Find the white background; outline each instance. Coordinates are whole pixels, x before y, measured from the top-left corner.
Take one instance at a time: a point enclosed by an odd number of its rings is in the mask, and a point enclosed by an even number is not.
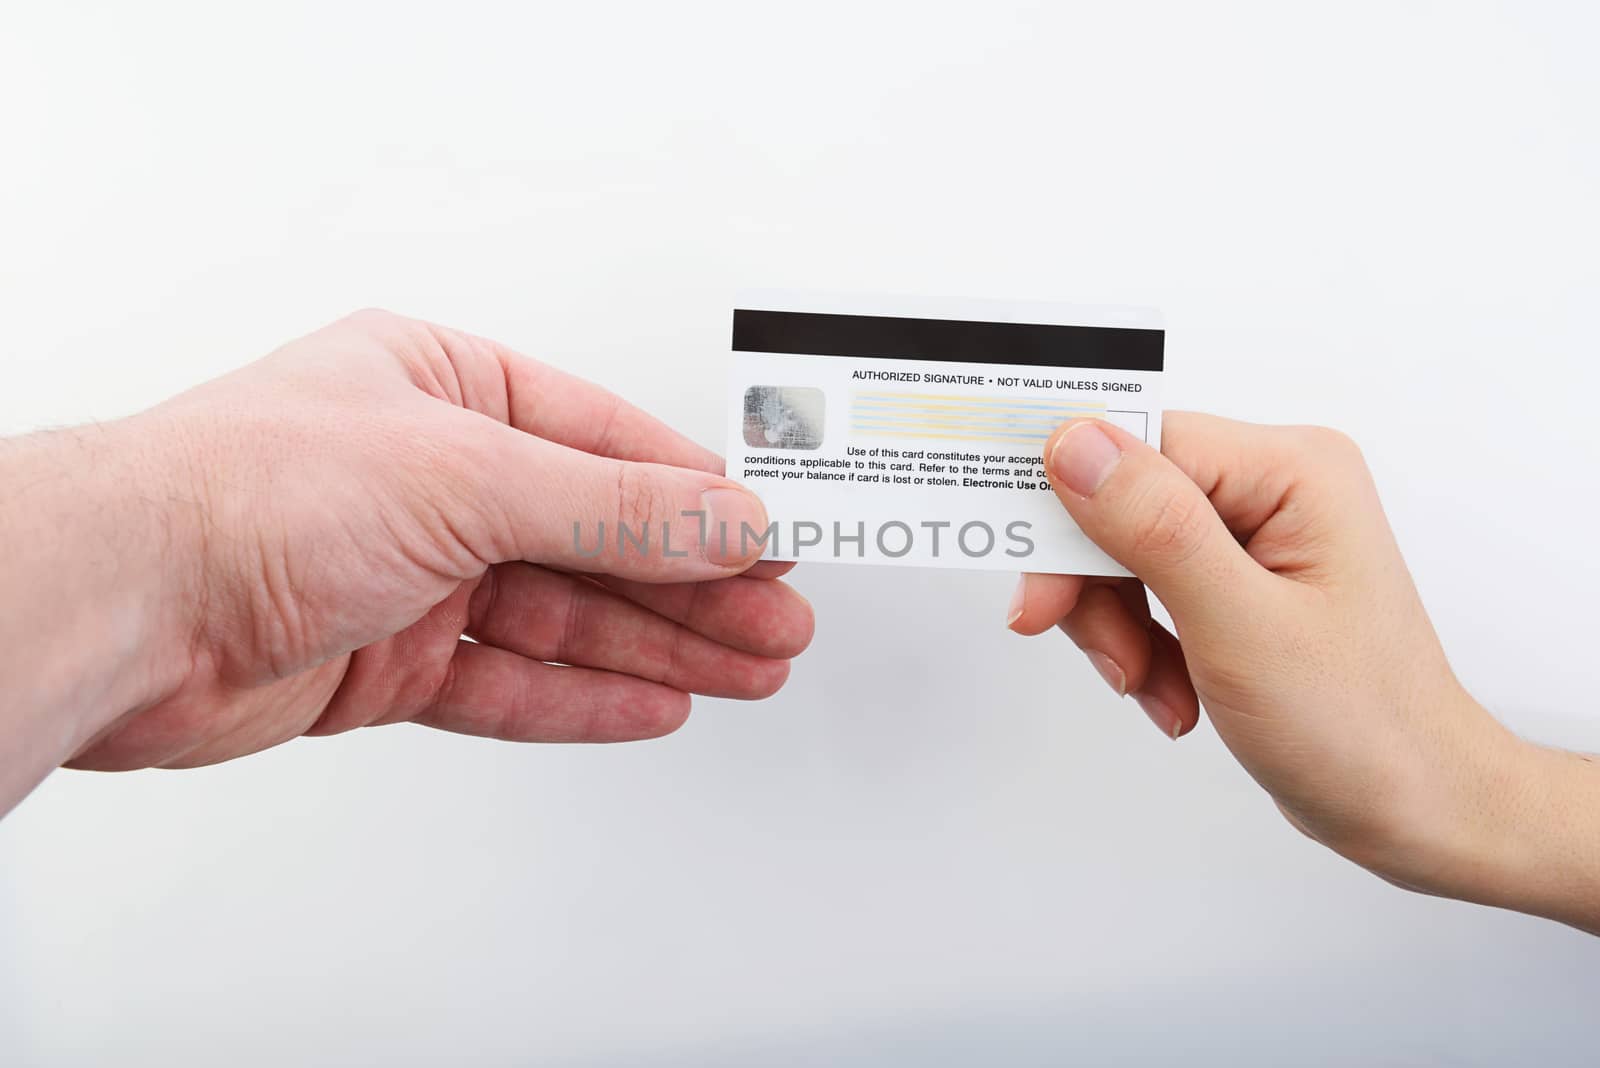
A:
[[[754,285],[1158,305],[1167,317],[1170,403],[1253,419],[1336,423],[1362,441],[1454,664],[1480,698],[1520,731],[1560,744],[1600,749],[1593,667],[1597,255],[1597,17],[1591,4],[680,3],[467,5],[86,5],[12,2],[0,26],[0,431],[116,416],[241,363],[354,307],[375,304],[484,332],[611,386],[720,447],[730,293]],[[1404,894],[1326,854],[1287,827],[1208,730],[1169,744],[1059,637],[1004,633],[1006,575],[817,567],[795,576],[819,613],[819,636],[782,695],[758,706],[706,701],[678,736],[629,748],[519,748],[401,726],[308,742],[198,773],[58,774],[0,825],[0,1060],[8,1064],[530,1063],[600,1065],[1138,1062],[1592,1062],[1600,943],[1545,922]]]

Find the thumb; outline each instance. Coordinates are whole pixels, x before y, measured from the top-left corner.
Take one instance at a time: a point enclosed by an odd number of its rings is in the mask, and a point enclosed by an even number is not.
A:
[[[1077,524],[1091,540],[1147,584],[1179,621],[1217,619],[1227,604],[1238,603],[1241,587],[1263,580],[1266,575],[1241,548],[1200,488],[1166,457],[1118,427],[1099,419],[1072,420],[1056,430],[1045,446],[1045,465],[1055,492]]]
[[[580,572],[600,573],[646,582],[686,582],[721,578],[741,572],[760,559],[768,522],[763,504],[749,489],[706,471],[602,457],[554,443],[484,419],[489,460],[481,465],[478,487],[495,528],[494,554],[505,560],[525,560]]]

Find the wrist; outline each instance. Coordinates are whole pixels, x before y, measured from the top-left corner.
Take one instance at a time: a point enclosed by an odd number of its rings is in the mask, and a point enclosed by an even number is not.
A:
[[[1499,825],[1505,818],[1506,797],[1513,795],[1524,776],[1522,742],[1489,716],[1452,678],[1433,692],[1426,705],[1424,719],[1439,725],[1437,742],[1391,753],[1382,759],[1383,774],[1370,824],[1357,824],[1326,844],[1394,885],[1429,895],[1480,900],[1514,842]]]
[[[194,607],[195,542],[201,533],[179,440],[144,414],[115,422],[34,435],[0,444],[0,486],[5,490],[0,535],[8,557],[0,565],[0,602],[22,607],[0,619],[0,655],[8,685],[0,701],[3,729],[27,749],[39,777],[119,719],[170,694],[187,674]]]

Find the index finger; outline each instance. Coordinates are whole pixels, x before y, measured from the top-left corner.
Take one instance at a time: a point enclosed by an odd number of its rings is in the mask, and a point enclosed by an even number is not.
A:
[[[459,373],[478,379],[498,380],[503,389],[505,412],[490,412],[516,429],[583,452],[623,460],[663,464],[722,475],[725,466],[721,457],[603,387],[520,354],[494,341],[436,325],[433,329]],[[484,393],[492,397],[496,391],[488,388]]]

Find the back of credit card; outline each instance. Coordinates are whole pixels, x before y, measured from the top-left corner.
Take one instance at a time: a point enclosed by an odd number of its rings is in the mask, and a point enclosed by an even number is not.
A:
[[[766,504],[771,524],[763,531],[724,532],[761,546],[765,558],[1104,575],[1128,574],[1081,533],[1052,492],[1042,464],[1042,448],[1055,427],[1071,418],[1103,418],[1159,449],[1164,332],[1156,312],[1145,309],[966,300],[751,292],[735,299],[727,475],[753,489]]]

